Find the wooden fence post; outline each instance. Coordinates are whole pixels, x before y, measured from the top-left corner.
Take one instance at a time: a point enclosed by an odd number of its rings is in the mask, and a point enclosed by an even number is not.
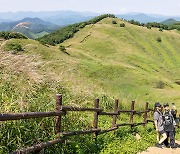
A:
[[[144,123],[148,123],[147,122],[148,111],[148,107],[149,103],[147,101],[145,107],[144,119]],[[145,126],[147,124],[143,125]]]
[[[93,124],[93,128],[96,129],[98,128],[98,115],[99,113],[98,112],[94,112],[94,119]],[[99,98],[95,99],[94,104],[94,108],[99,108],[99,99],[97,99]],[[96,132],[95,135],[95,139],[96,139],[98,134]]]
[[[114,113],[117,113],[118,109],[118,104],[119,100],[117,99],[115,99],[114,108]],[[116,125],[117,115],[113,115],[113,122],[112,127],[116,127]]]
[[[57,94],[56,97],[56,111],[61,111],[62,109],[62,95],[61,94]],[[61,116],[57,116],[59,117],[55,117],[55,134],[56,134],[60,133],[61,125]]]
[[[131,112],[130,115],[130,122],[132,128],[133,126],[133,120],[134,112]],[[135,111],[134,110],[135,101],[132,101],[131,106],[131,111]]]

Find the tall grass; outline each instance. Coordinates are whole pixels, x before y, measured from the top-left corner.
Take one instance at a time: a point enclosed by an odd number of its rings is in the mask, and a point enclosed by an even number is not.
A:
[[[1,72],[0,81],[1,112],[16,112],[14,113],[32,111],[30,112],[41,111],[51,111],[55,110],[55,103],[54,94],[59,93],[63,94],[63,104],[72,104],[70,100],[74,102],[78,101],[80,105],[85,100],[76,96],[71,95],[68,90],[62,87],[61,83],[53,82],[47,82],[32,84],[24,83],[24,88],[28,90],[22,91],[23,88],[18,84],[19,77],[15,74],[9,76],[8,80],[4,77],[6,76],[5,72]],[[1,122],[0,127],[0,153],[9,153],[21,148],[25,147],[50,140],[55,139],[54,128],[54,118],[45,118],[41,119],[37,118],[38,119],[32,119],[15,121]],[[108,134],[99,136],[97,141],[93,140],[93,135],[87,135],[78,137],[72,137],[69,139],[73,142],[62,144],[58,144],[52,147],[45,149],[45,153],[60,153],[79,153],[77,154],[86,153],[100,153],[103,149],[105,152],[107,147],[109,149],[108,144],[112,144],[115,139],[115,144],[117,141],[117,139],[121,133],[114,136],[112,132]],[[62,127],[63,131],[83,130],[92,128],[93,118],[93,113],[87,112],[88,113],[69,112],[63,119]],[[107,111],[112,111],[113,109],[114,99],[104,95],[103,96],[99,96],[100,100],[100,107]],[[112,117],[100,117],[99,122],[99,126],[101,129],[110,128],[112,124]],[[119,122],[129,120],[128,115],[123,115],[119,120]],[[93,99],[91,98],[92,102],[83,106],[93,107]],[[127,129],[127,134],[132,132]],[[109,136],[112,140],[110,142]]]

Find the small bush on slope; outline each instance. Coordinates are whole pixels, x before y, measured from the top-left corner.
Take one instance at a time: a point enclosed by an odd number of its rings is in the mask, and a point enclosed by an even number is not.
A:
[[[123,23],[119,25],[121,26],[119,27],[125,27],[125,24]]]
[[[16,42],[10,42],[5,45],[5,50],[10,51],[14,54],[16,54],[21,51],[23,51],[21,44],[20,44]]]
[[[112,24],[116,24],[118,23],[114,20],[113,19]]]
[[[161,38],[159,36],[157,39],[157,42],[162,42]]]

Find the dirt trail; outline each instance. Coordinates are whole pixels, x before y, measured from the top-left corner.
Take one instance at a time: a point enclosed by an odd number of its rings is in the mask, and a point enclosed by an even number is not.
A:
[[[145,151],[137,154],[180,154],[180,141],[176,141],[177,145],[178,143],[178,148],[174,149],[168,148],[163,148],[161,149],[162,148],[152,147],[149,148]]]

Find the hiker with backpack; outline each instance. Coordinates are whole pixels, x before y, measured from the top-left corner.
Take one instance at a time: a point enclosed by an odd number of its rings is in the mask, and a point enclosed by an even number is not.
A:
[[[175,121],[177,110],[170,110],[169,105],[170,104],[166,103],[162,106],[164,106],[164,112],[163,116],[164,124],[164,131],[165,131],[167,135],[167,139],[164,142],[164,144],[167,146],[165,147],[171,148],[169,147],[173,148],[177,148],[175,144],[175,127],[176,123]],[[170,143],[169,145],[168,138],[170,138]]]
[[[165,140],[166,140],[167,136],[166,132],[164,130],[163,116],[162,111],[162,107],[160,103],[158,102],[156,102],[154,106],[155,106],[154,118],[154,122],[157,133],[157,139],[158,143],[156,145],[157,147],[162,148],[162,145]],[[160,138],[162,134],[162,136],[164,137]]]

